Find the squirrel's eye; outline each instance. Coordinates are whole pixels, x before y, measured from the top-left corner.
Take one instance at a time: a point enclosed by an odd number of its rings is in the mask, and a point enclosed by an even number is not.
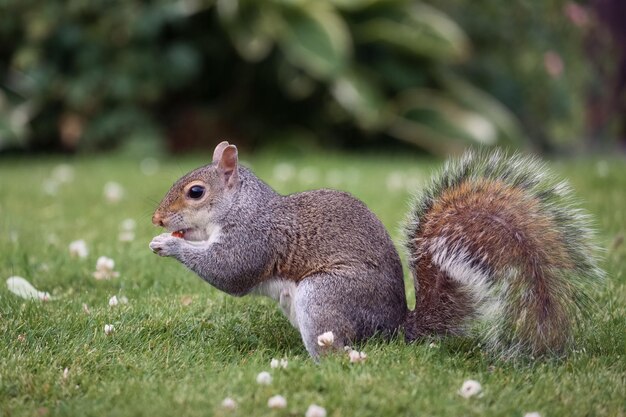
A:
[[[204,187],[199,185],[195,185],[190,188],[187,193],[188,197],[192,199],[200,199],[204,195],[205,189]]]

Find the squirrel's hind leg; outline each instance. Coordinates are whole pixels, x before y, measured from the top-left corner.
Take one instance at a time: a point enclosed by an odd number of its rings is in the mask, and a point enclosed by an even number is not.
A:
[[[297,329],[299,329],[298,321],[297,321],[295,305],[294,299],[296,288],[295,284],[282,289],[279,295],[279,304],[283,312],[293,326]]]
[[[338,278],[324,275],[309,277],[298,284],[293,302],[296,318],[303,341],[307,350],[313,359],[317,360],[320,355],[343,349],[343,347],[351,344],[356,339],[356,330],[339,298],[332,292]],[[332,341],[327,337],[318,342],[318,337],[332,331]]]
[[[300,333],[307,350],[315,360],[319,355],[333,351],[343,351],[344,346],[351,346],[356,342],[364,340],[376,334],[389,336],[399,327],[405,318],[407,312],[402,281],[398,281],[400,285],[389,279],[381,279],[380,273],[365,270],[355,273],[338,275],[328,274],[321,274],[310,276],[298,283],[293,302]],[[328,337],[324,337],[318,342],[318,337],[332,331],[332,343],[328,343]]]

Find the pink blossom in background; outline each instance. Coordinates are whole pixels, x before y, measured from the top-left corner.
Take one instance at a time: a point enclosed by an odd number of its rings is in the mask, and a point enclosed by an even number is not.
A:
[[[590,18],[588,12],[586,8],[576,3],[572,2],[568,2],[564,7],[563,11],[567,17],[575,26],[580,27],[586,27],[589,23]]]
[[[551,77],[556,78],[560,77],[563,72],[564,64],[559,54],[553,51],[549,51],[544,54],[544,64],[546,71]]]

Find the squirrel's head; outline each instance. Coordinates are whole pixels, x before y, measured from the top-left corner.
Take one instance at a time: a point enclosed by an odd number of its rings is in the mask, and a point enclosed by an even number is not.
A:
[[[192,171],[181,178],[173,185],[160,203],[152,218],[153,224],[166,228],[170,231],[175,232],[187,240],[206,240],[209,236],[214,225],[214,220],[217,215],[227,209],[240,184],[238,168],[238,154],[236,146],[224,141],[217,145],[214,151],[212,163]]]

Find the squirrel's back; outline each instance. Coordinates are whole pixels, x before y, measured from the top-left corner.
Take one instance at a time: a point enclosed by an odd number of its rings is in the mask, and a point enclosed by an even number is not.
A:
[[[500,153],[482,154],[468,152],[460,160],[447,163],[443,170],[414,201],[407,228],[407,242],[410,269],[414,276],[416,291],[416,309],[410,313],[405,326],[408,338],[414,339],[434,334],[459,334],[476,329],[490,350],[501,356],[513,356],[519,353],[537,355],[549,352],[561,352],[568,346],[576,319],[587,307],[586,287],[603,276],[601,270],[597,267],[587,217],[572,204],[569,187],[565,183],[555,181],[545,166],[530,158],[518,156],[507,158]]]
[[[282,258],[277,262],[282,268],[281,275],[286,275],[297,281],[320,272],[329,273],[370,267],[402,281],[402,270],[400,260],[391,239],[379,219],[359,200],[347,193],[334,190],[322,189],[283,196],[276,201],[277,206],[272,209],[273,226],[279,233],[274,234],[274,239],[282,239],[274,246],[282,248]]]

